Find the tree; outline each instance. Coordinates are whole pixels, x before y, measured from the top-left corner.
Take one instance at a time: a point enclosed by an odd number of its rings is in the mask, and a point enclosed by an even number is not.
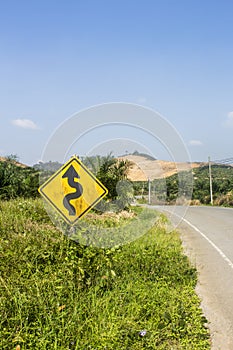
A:
[[[133,196],[133,188],[129,181],[125,181],[127,180],[128,171],[131,164],[128,160],[119,160],[115,158],[110,154],[107,156],[102,158],[102,162],[96,175],[99,180],[105,185],[108,190],[108,194],[107,198],[116,206],[117,210],[126,208],[132,202]]]
[[[9,155],[11,156],[7,156],[5,160],[0,162],[0,198],[5,199],[14,198],[19,196],[26,197],[34,197],[38,195],[37,191],[39,184],[39,175],[37,171],[29,167],[23,167],[18,164],[18,157],[14,155]]]

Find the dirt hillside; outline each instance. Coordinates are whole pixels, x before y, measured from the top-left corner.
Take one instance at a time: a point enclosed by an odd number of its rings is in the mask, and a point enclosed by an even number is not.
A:
[[[147,181],[149,177],[150,180],[168,177],[178,172],[188,170],[199,167],[204,163],[179,163],[160,160],[150,160],[143,156],[139,155],[127,155],[119,158],[125,160],[129,160],[132,164],[129,171],[128,178],[132,181]]]
[[[24,168],[28,168],[28,166],[22,163],[16,161],[15,164],[20,167]],[[0,155],[0,162],[2,162],[6,161],[6,158],[5,157],[1,157]]]

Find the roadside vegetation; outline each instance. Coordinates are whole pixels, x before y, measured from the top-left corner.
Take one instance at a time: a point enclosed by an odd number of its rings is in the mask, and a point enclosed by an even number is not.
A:
[[[0,199],[4,199],[15,198],[21,196],[25,198],[35,197],[38,196],[39,173],[35,169],[21,165],[17,162],[18,160],[17,156],[13,155],[9,155],[4,161],[0,161]]]
[[[161,216],[154,227],[149,230],[144,236],[132,243],[119,247],[104,249],[81,245],[67,238],[53,226],[45,210],[41,199],[17,199],[0,202],[0,320],[0,346],[2,350],[15,349],[19,350],[44,349],[74,350],[99,349],[117,350],[164,349],[210,349],[209,336],[200,307],[200,301],[194,291],[197,279],[196,271],[183,254],[180,238],[176,232],[166,233],[166,218]],[[102,223],[107,226],[113,224],[115,217],[105,218]],[[97,214],[91,213],[88,220],[97,220]],[[133,215],[137,215],[141,208],[136,208]],[[119,219],[117,225],[122,224]],[[124,216],[123,221],[128,220]]]
[[[0,162],[0,199],[11,199],[19,197],[30,198],[34,198],[39,196],[38,190],[39,184],[45,181],[56,171],[63,165],[57,162],[50,162],[44,163],[40,162],[32,167],[28,167],[20,164],[16,155],[10,155]],[[116,211],[128,208],[133,199],[133,187],[127,180],[127,175],[130,164],[128,161],[119,161],[110,154],[105,157],[88,157],[82,160],[83,162],[97,177],[108,189],[108,193],[107,197],[108,203],[105,203],[104,209],[102,202],[99,207],[102,211],[109,210]]]
[[[160,216],[153,227],[141,237],[132,243],[103,249],[88,245],[82,245],[79,240],[73,241],[61,233],[51,222],[37,191],[40,182],[45,180],[61,166],[58,162],[39,163],[33,168],[23,166],[18,163],[16,156],[10,156],[0,164],[0,348],[4,350],[12,349],[19,350],[44,349],[71,350],[104,349],[108,350],[175,349],[210,349],[209,334],[200,306],[200,301],[194,291],[197,280],[196,270],[192,267],[183,252],[179,237],[176,232],[167,233],[165,216]],[[109,190],[107,201],[100,207],[92,211],[83,220],[100,228],[120,228],[119,232],[126,237],[131,234],[128,223],[139,215],[142,208],[129,206],[133,198],[132,185],[127,182],[127,174],[130,164],[124,161],[118,161],[110,155],[106,157],[87,158],[83,161],[105,185]],[[159,214],[150,212],[150,216]]]
[[[178,179],[177,173],[165,179],[152,180],[151,185],[152,192],[151,193],[152,200],[157,203],[161,203],[174,204],[178,197],[178,191],[180,186],[184,195],[189,195],[192,200],[191,203],[197,205],[202,204],[207,205],[211,203],[210,194],[209,171],[208,166],[201,166],[203,167],[192,169],[193,177],[193,190],[191,184],[186,185],[185,177],[188,175],[187,172],[181,172]],[[223,206],[233,206],[233,167],[228,165],[212,165],[212,184],[214,205]],[[134,192],[142,198],[140,200],[145,202],[148,195],[148,182],[134,182]]]
[[[228,165],[212,165],[212,178],[213,196],[214,204],[217,205],[233,206],[233,167]],[[204,167],[198,168],[194,170],[194,186],[193,199],[203,204],[210,204],[209,175],[209,170],[207,166]]]
[[[96,156],[82,159],[83,162],[98,178],[109,190],[107,198],[108,201],[103,208],[103,202],[100,203],[99,208],[102,211],[109,210],[116,211],[128,208],[135,195],[139,197],[138,202],[145,202],[148,195],[148,182],[135,182],[131,183],[127,180],[127,176],[130,166],[130,162],[126,160],[119,161],[110,154],[105,157]],[[35,198],[39,196],[38,192],[39,182],[42,183],[61,167],[61,164],[57,162],[39,163],[31,167],[19,166],[18,159],[16,155],[9,155],[5,161],[0,161],[0,199],[8,199],[20,197],[29,198]],[[179,177],[175,174],[165,179],[159,179],[151,181],[151,192],[152,202],[164,204],[174,204],[178,196],[178,190],[180,186],[184,195],[190,195],[193,204],[210,204],[209,170],[207,165],[202,167],[193,169],[193,189],[190,183],[188,185],[185,179],[188,175],[187,172],[180,172]],[[214,205],[227,206],[233,206],[233,167],[228,165],[212,165],[212,181]]]

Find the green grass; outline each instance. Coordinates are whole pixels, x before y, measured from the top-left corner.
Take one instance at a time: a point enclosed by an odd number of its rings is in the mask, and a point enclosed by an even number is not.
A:
[[[32,349],[86,350],[103,349],[109,350],[172,349],[210,349],[208,330],[205,327],[205,320],[199,307],[200,302],[194,291],[197,278],[195,269],[191,267],[187,258],[183,254],[179,237],[176,232],[167,233],[164,227],[164,216],[142,237],[136,241],[119,248],[103,249],[91,247],[84,247],[68,239],[53,226],[43,208],[42,200],[17,200],[0,203],[0,315],[0,346],[1,350],[14,349],[19,345],[21,350]],[[138,335],[141,330],[146,330],[146,336]]]

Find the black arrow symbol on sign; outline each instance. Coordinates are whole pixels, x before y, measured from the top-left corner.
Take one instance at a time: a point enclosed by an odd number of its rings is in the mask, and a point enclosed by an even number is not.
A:
[[[76,190],[77,191],[66,195],[63,200],[63,204],[65,208],[69,211],[69,215],[73,216],[76,215],[76,211],[75,207],[69,202],[73,199],[76,199],[80,197],[82,195],[83,191],[83,189],[80,183],[74,181],[75,177],[79,179],[80,177],[73,166],[71,164],[70,166],[67,170],[62,177],[62,178],[66,178],[68,179],[68,183],[71,188],[75,188]]]

